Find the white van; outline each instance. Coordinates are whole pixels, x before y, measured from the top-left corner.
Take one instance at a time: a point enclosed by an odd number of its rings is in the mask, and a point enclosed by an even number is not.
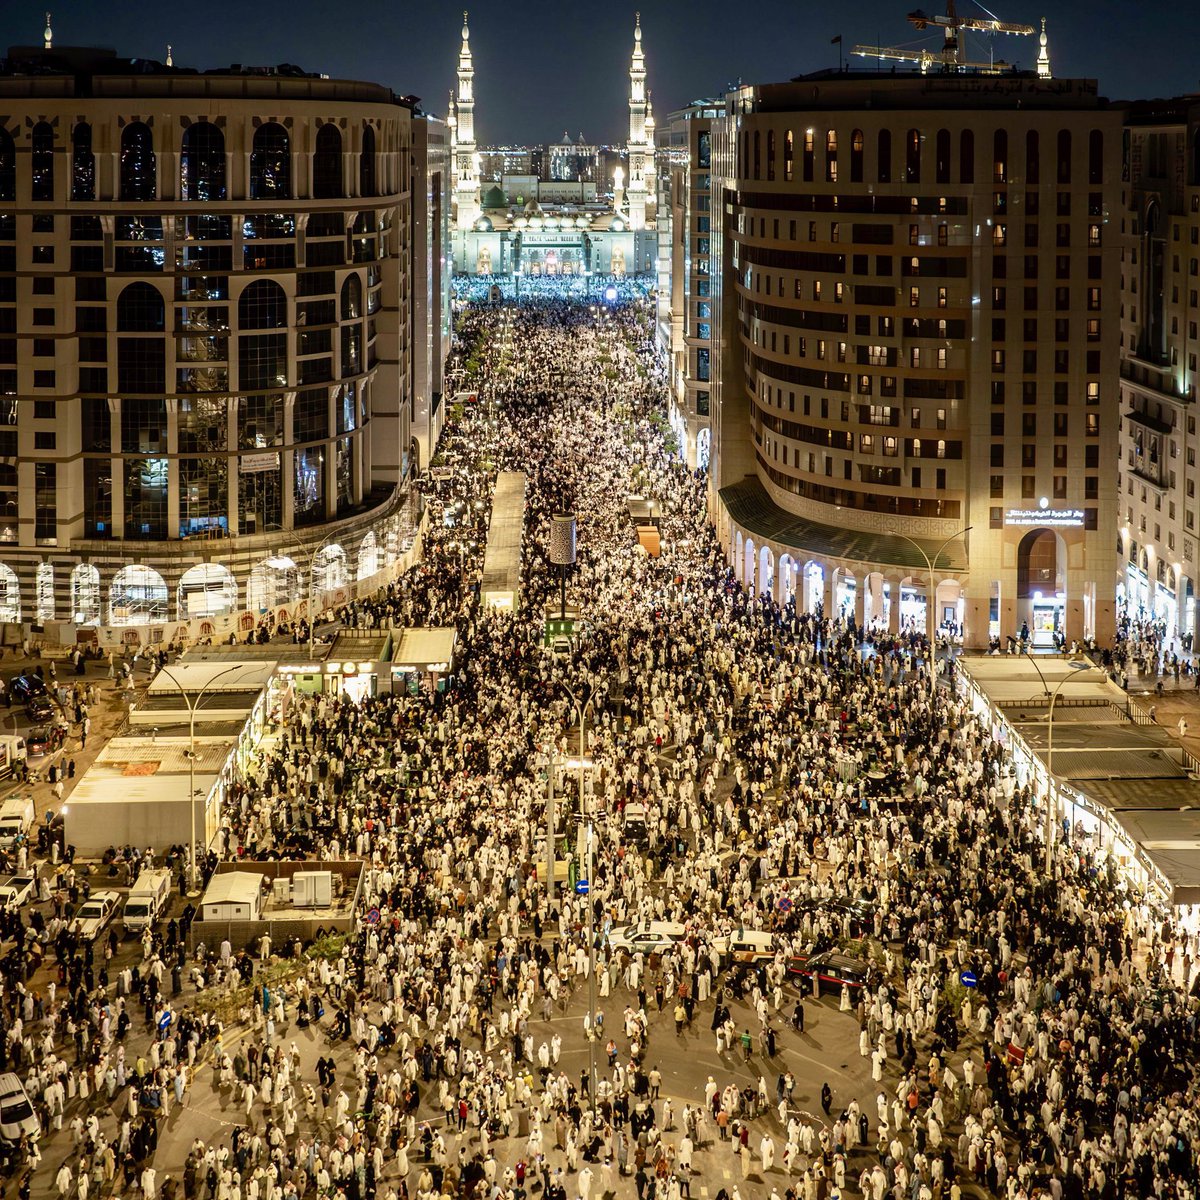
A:
[[[765,932],[739,929],[729,934],[727,941],[727,952],[732,962],[752,964],[771,962],[775,954],[775,935]]]
[[[9,848],[16,844],[20,837],[27,835],[35,820],[35,808],[32,796],[9,798],[0,809],[0,847]]]
[[[172,873],[166,869],[148,869],[141,872],[129,894],[124,907],[123,922],[127,932],[140,932],[157,921],[169,903],[172,884]]]
[[[7,1142],[18,1143],[24,1134],[34,1141],[40,1134],[40,1124],[18,1075],[10,1072],[0,1075],[0,1138]]]

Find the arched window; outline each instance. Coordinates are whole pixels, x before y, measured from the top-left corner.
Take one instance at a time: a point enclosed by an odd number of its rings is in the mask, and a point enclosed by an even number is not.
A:
[[[920,161],[921,147],[920,131],[916,129],[909,129],[906,134],[906,183],[919,183],[921,176],[921,165]]]
[[[121,140],[120,169],[120,199],[124,201],[153,201],[156,197],[156,158],[151,131],[147,125],[141,122],[134,122],[123,128]]]
[[[790,182],[793,178],[794,162],[794,141],[793,130],[789,129],[785,133],[784,156],[784,174],[785,180]]]
[[[949,183],[951,179],[951,166],[950,162],[951,154],[951,135],[947,129],[939,129],[936,136],[935,149],[935,178],[937,183]]]
[[[960,135],[959,162],[959,182],[965,184],[973,184],[975,171],[975,152],[973,131],[965,128]]]
[[[45,121],[37,123],[31,132],[31,199],[35,201],[49,201],[54,199],[54,133],[52,127]]]
[[[272,122],[263,125],[255,131],[250,164],[250,199],[291,198],[291,171],[290,138],[285,128],[277,123]]]
[[[0,202],[15,202],[15,147],[13,139],[6,129],[0,126]]]
[[[239,380],[241,388],[248,390],[262,390],[285,386],[287,382],[287,335],[283,331],[248,335],[247,331],[263,330],[282,331],[286,327],[288,319],[287,299],[280,285],[273,280],[263,279],[250,284],[240,295],[238,305],[238,316],[240,335],[238,340]]]
[[[186,129],[183,135],[180,163],[182,197],[189,201],[212,201],[226,199],[226,165],[224,135],[217,126],[209,122],[199,122]]]
[[[349,320],[361,317],[361,284],[357,274],[350,274],[346,279],[341,290],[341,320]]]
[[[863,179],[864,136],[862,129],[853,129],[851,136],[851,181],[862,183]]]
[[[247,583],[246,606],[252,611],[263,612],[295,601],[301,593],[302,583],[301,573],[290,557],[275,555],[257,564],[251,572]]]
[[[168,591],[165,581],[159,573],[148,567],[139,565],[122,568],[115,576],[109,592],[109,625],[135,625],[166,621],[168,617]]]
[[[752,177],[756,180],[761,179],[761,136],[760,131],[756,130],[753,133],[753,173]]]
[[[35,622],[42,626],[55,620],[54,570],[51,563],[43,562],[38,565],[35,576]]]
[[[1040,182],[1040,147],[1038,130],[1030,129],[1026,135],[1026,183],[1035,185]]]
[[[377,194],[376,175],[376,141],[374,129],[367,125],[363,127],[360,159],[359,182],[359,196],[373,196]]]
[[[72,619],[75,623],[85,625],[99,625],[101,616],[100,577],[98,569],[91,564],[81,563],[73,569],[70,582]]]
[[[118,385],[121,391],[141,395],[160,393],[165,389],[165,342],[162,337],[118,336]],[[148,283],[139,282],[127,285],[118,298],[117,320],[119,334],[161,334],[165,327],[164,301],[160,292]]]
[[[877,178],[880,183],[890,183],[892,178],[892,167],[891,163],[892,155],[891,134],[889,129],[881,129],[877,136]]]
[[[1008,150],[1007,131],[1000,129],[995,131],[993,141],[993,181],[1000,184],[1007,183]]]
[[[312,564],[310,584],[316,597],[320,602],[323,593],[342,587],[346,583],[347,577],[346,555],[342,547],[336,544],[330,544],[321,549],[315,556]]]
[[[373,532],[368,532],[364,537],[359,547],[357,570],[357,579],[363,580],[377,573],[380,569],[379,552],[376,536]]]
[[[0,564],[0,623],[19,623],[21,619],[21,606],[20,587],[17,575],[11,568],[4,564]]]
[[[313,160],[313,198],[339,198],[343,196],[342,166],[342,139],[339,129],[331,123],[326,123],[318,130]]]
[[[204,563],[191,567],[181,575],[177,590],[177,610],[180,619],[198,619],[224,615],[236,610],[238,602],[238,586],[235,578],[228,568],[219,563]]]
[[[1103,177],[1103,134],[1101,130],[1092,130],[1089,134],[1089,184],[1098,185],[1102,183]]]
[[[82,122],[74,127],[72,138],[72,199],[76,201],[95,200],[95,160],[92,148],[92,129],[88,123]]]
[[[1057,139],[1057,180],[1059,184],[1069,184],[1071,180],[1071,165],[1072,143],[1070,130],[1060,130]]]
[[[833,129],[828,129],[826,135],[826,182],[837,182],[838,174],[837,156],[838,150],[837,132]]]
[[[284,328],[287,324],[287,302],[285,294],[279,284],[272,280],[265,279],[253,282],[242,292],[238,302],[238,318],[240,331]]]
[[[147,282],[136,282],[124,287],[118,299],[118,332],[162,332],[164,328],[164,303],[161,293]]]

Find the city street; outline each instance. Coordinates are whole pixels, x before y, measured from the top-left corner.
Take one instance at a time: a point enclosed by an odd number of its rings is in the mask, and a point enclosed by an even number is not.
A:
[[[30,1184],[33,1200],[141,1193],[142,1200],[268,1200],[316,1191],[350,1200],[411,1196],[716,1197],[911,1195],[921,1200],[964,1194],[1045,1195],[1052,1176],[1099,1197],[1109,1168],[1132,1196],[1156,1169],[1147,1147],[1189,1126],[1195,1023],[1181,1019],[1196,956],[1193,936],[1075,846],[1058,846],[1052,880],[1040,872],[1041,809],[953,690],[928,688],[918,630],[897,637],[747,595],[735,582],[704,518],[706,481],[673,458],[648,310],[633,296],[598,313],[543,297],[518,309],[469,308],[459,332],[485,404],[462,406],[446,429],[430,482],[424,559],[395,586],[338,612],[345,628],[453,624],[462,648],[452,687],[376,697],[300,696],[229,795],[217,842],[254,858],[364,859],[356,933],[315,942],[300,960],[264,932],[236,946],[181,922],[182,897],[151,937],[84,943],[43,903],[46,956],[4,1044],[9,1065],[19,1062],[44,1130]],[[492,496],[500,472],[521,472],[526,486],[517,611],[487,607],[484,566]],[[582,619],[571,643],[548,647],[545,621],[563,602],[551,517],[578,515],[578,556],[565,578],[565,604]],[[550,783],[559,790],[557,853],[584,884],[550,898],[540,877]],[[649,550],[629,511],[649,495],[660,513]],[[115,692],[102,685],[98,711],[109,734],[122,714]],[[589,976],[595,950],[600,972],[593,1043]],[[615,947],[642,932],[659,940],[630,956]],[[836,981],[818,1001],[805,970]],[[592,1050],[597,1061],[597,1108],[588,1103]],[[75,881],[108,882],[79,863]],[[792,1028],[803,988],[803,1032]]]

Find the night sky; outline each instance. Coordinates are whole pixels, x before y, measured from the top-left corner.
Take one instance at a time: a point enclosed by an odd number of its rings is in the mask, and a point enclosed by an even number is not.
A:
[[[113,46],[123,55],[162,59],[171,41],[176,66],[274,65],[285,61],[336,77],[373,80],[421,97],[426,110],[442,115],[454,81],[462,11],[453,5],[370,0],[341,4],[325,0],[211,0],[202,7],[150,0],[45,0],[52,8],[56,44]],[[481,144],[555,141],[565,129],[596,141],[623,140],[627,126],[627,76],[635,7],[573,0],[510,0],[472,8],[471,23],[476,75],[476,138]],[[904,18],[921,0],[859,0],[854,4],[817,5],[787,0],[640,0],[649,80],[657,118],[694,98],[717,94],[734,81],[766,82],[837,65],[838,47],[829,40],[841,32],[847,54],[854,42],[936,46],[937,32],[920,35]],[[1172,95],[1200,90],[1200,3],[1161,0],[1020,1],[993,11],[1002,20],[1031,23],[1046,15],[1054,74],[1098,78],[1101,93],[1114,99]],[[5,34],[12,42],[40,45],[44,8],[3,0]],[[1032,69],[1037,51],[1037,38],[996,37],[995,57]],[[971,57],[987,58],[987,39],[975,35],[967,41]],[[959,0],[963,15],[984,15],[967,0]],[[926,12],[945,11],[939,0],[925,0]]]

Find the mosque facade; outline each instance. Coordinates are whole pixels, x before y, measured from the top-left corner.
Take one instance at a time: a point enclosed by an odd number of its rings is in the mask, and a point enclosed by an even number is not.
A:
[[[483,186],[475,134],[474,73],[469,26],[465,12],[458,66],[458,95],[451,98],[450,116],[453,212],[451,242],[455,274],[515,276],[613,276],[652,274],[657,254],[654,119],[648,91],[640,16],[636,19],[629,77],[629,132],[626,153],[629,171],[618,165],[613,172],[611,197],[599,193],[594,180],[552,180],[544,183],[530,176]]]

